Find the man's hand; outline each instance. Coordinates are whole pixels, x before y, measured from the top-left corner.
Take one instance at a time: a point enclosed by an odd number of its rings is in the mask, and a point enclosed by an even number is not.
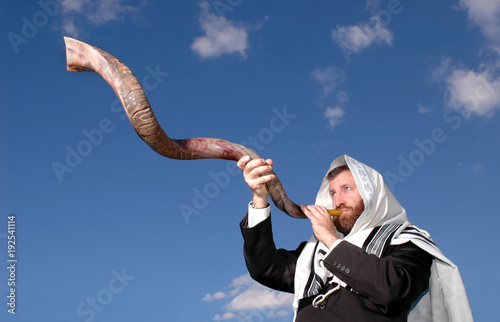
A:
[[[333,218],[329,214],[326,207],[317,205],[300,205],[303,212],[311,221],[314,234],[318,240],[330,248],[335,241],[339,238],[336,231]]]
[[[265,208],[268,204],[268,192],[266,184],[276,178],[274,174],[265,174],[272,171],[273,160],[269,159],[266,160],[260,159],[251,160],[249,155],[243,157],[238,161],[237,166],[243,171],[243,175],[246,182],[253,191],[253,206],[256,208]]]

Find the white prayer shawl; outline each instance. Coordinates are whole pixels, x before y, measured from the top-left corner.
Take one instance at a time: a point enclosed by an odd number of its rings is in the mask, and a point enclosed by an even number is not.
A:
[[[385,183],[382,176],[373,169],[346,155],[335,159],[326,173],[339,166],[347,164],[352,173],[360,194],[364,202],[365,209],[356,222],[350,233],[342,239],[361,248],[374,227],[383,226],[365,250],[380,257],[385,242],[389,241],[391,245],[398,245],[410,241],[434,257],[429,284],[429,289],[422,294],[418,300],[414,302],[409,312],[408,321],[420,322],[429,321],[439,322],[443,321],[473,321],[473,317],[459,270],[435,245],[427,232],[416,227],[409,222],[405,210],[396,199]],[[295,288],[294,309],[297,313],[298,303],[300,299],[318,294],[321,287],[327,283],[336,283],[345,288],[346,284],[324,267],[321,262],[329,253],[328,248],[317,240],[314,234],[304,248],[297,262],[295,278]],[[330,208],[334,208],[329,191],[329,181],[325,175],[316,198],[316,204]],[[310,276],[314,276],[314,283],[308,283]],[[314,266],[314,272],[310,271]]]

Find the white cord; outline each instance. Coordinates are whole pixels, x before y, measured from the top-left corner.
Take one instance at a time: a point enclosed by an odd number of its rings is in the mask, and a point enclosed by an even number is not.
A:
[[[320,294],[314,298],[314,299],[312,302],[313,307],[316,308],[320,307],[320,309],[323,309],[324,307],[325,306],[321,307],[321,305],[322,303],[327,300],[328,297],[333,293],[339,290],[341,286],[339,285],[337,285],[337,286],[330,290],[324,294]]]

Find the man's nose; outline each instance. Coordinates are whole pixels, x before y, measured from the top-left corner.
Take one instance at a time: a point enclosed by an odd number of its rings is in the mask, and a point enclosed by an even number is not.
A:
[[[337,194],[333,199],[333,203],[336,209],[338,209],[341,205],[345,204],[344,199],[341,195],[342,194]]]

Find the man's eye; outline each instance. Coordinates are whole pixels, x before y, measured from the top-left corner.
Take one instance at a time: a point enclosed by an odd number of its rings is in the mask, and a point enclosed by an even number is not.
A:
[[[332,197],[336,196],[336,193],[335,192],[331,192],[330,194]]]
[[[345,187],[345,189],[343,190],[347,191],[351,190],[351,187]]]

